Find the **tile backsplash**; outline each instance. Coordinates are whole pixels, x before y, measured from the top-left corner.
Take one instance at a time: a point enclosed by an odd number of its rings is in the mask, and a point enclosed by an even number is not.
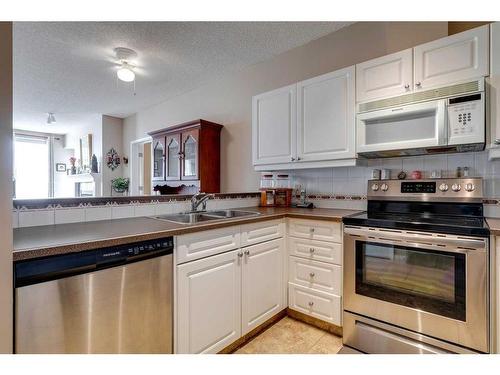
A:
[[[405,171],[409,176],[413,170],[421,170],[424,178],[429,178],[432,170],[441,170],[443,178],[455,176],[457,167],[469,167],[469,177],[482,177],[484,181],[484,196],[488,198],[500,198],[500,160],[488,161],[488,152],[478,152],[408,157],[366,160],[366,166],[330,168],[292,171],[290,175],[292,187],[297,188],[301,187],[306,189],[308,195],[327,196],[334,196],[365,197],[367,189],[367,182],[371,177],[372,169],[391,169],[391,178],[395,178],[400,171]]]

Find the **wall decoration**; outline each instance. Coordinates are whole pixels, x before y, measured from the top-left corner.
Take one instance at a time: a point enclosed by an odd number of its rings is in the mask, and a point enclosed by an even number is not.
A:
[[[59,172],[66,172],[67,169],[66,164],[62,163],[56,163],[56,171]]]
[[[121,161],[120,157],[114,148],[112,148],[107,152],[106,156],[107,166],[112,170],[114,170],[120,165]]]

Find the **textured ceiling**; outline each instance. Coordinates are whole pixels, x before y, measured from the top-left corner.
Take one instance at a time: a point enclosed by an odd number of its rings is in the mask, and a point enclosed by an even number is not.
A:
[[[101,113],[122,117],[135,113],[139,110],[200,86],[211,79],[262,61],[344,27],[350,23],[342,22],[104,22],[15,22],[14,27],[14,121],[22,118],[24,123],[46,120],[46,112],[73,114]],[[115,75],[116,67],[113,50],[117,46],[132,48],[139,54],[136,60],[136,94],[134,95],[133,84],[118,82]]]

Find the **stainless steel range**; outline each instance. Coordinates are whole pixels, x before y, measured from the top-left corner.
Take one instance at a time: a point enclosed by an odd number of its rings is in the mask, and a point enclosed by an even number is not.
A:
[[[344,345],[366,353],[460,353],[489,352],[489,284],[488,280],[489,254],[489,230],[483,216],[482,193],[482,180],[475,178],[460,179],[368,181],[368,212],[344,218]]]

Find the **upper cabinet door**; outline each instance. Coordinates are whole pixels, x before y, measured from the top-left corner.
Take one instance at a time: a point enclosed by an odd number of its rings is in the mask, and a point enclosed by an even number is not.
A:
[[[353,66],[297,83],[298,98],[297,149],[298,160],[302,162],[311,161],[320,161],[351,158],[355,156],[355,68]]]
[[[488,48],[489,44],[489,26],[485,25],[480,27],[424,44],[414,48],[415,79],[414,80],[416,90],[426,89],[453,83],[469,79],[479,78],[489,74]]]
[[[153,138],[153,181],[165,180],[165,138],[166,137],[162,136],[157,138]]]
[[[182,145],[181,158],[182,162],[181,163],[181,180],[199,180],[199,129],[194,129],[183,132],[181,135],[181,141]]]
[[[181,160],[181,147],[180,134],[178,133],[176,134],[171,134],[166,136],[166,149],[165,153],[166,173],[166,180],[180,180]]]
[[[356,65],[356,98],[357,102],[363,102],[376,99],[400,95],[410,92],[413,88],[413,53],[412,48],[378,58]]]
[[[252,97],[252,131],[253,165],[285,163],[291,162],[295,157],[296,133],[296,84]]]

